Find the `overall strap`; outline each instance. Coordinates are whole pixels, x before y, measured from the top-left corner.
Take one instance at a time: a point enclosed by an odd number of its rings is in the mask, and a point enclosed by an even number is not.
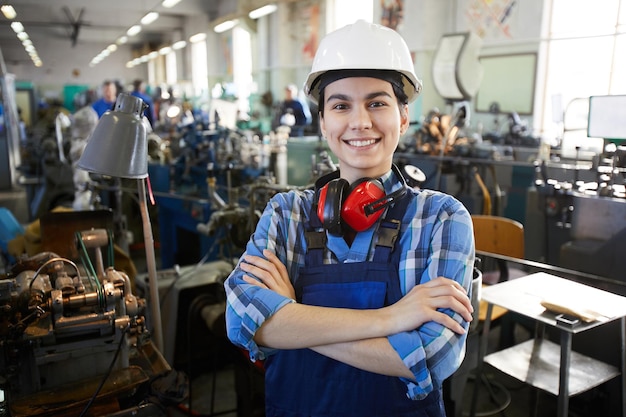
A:
[[[380,222],[377,233],[378,237],[374,254],[374,261],[379,262],[389,262],[396,242],[400,232],[401,222],[410,201],[410,193],[407,193],[388,209],[386,215]]]
[[[313,204],[310,212],[308,225],[306,227],[305,236],[307,248],[306,256],[306,265],[319,265],[323,264],[323,254],[327,241],[327,237],[321,221],[317,214],[317,205]]]

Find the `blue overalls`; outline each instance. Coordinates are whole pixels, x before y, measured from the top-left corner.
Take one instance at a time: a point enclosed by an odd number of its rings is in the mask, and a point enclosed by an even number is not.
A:
[[[319,354],[309,349],[283,350],[266,358],[266,417],[368,417],[420,417],[445,416],[440,390],[435,390],[423,400],[415,401],[408,398],[406,385],[397,377],[382,375],[361,370]],[[391,207],[378,226],[378,240],[372,262],[353,262],[323,265],[323,252],[326,242],[326,233],[313,231],[321,227],[318,217],[314,213],[310,216],[312,231],[307,232],[307,251],[305,264],[295,285],[297,301],[309,305],[361,309],[377,309],[394,303],[402,297],[398,271],[400,250],[393,251],[399,232],[402,217],[410,198],[408,193]],[[351,247],[358,245],[369,245],[377,225],[357,235]]]

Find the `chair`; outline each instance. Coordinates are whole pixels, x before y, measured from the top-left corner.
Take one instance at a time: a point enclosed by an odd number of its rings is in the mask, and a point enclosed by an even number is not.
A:
[[[520,259],[524,259],[524,228],[522,224],[517,221],[504,217],[488,215],[480,215],[474,214],[472,218],[474,229],[475,246],[477,251],[486,252]],[[505,261],[499,260],[498,265],[500,274],[495,281],[483,278],[483,281],[489,283],[502,282],[509,279],[509,271]]]
[[[505,217],[481,214],[473,214],[472,218],[476,251],[488,258],[490,254],[501,255],[520,259],[524,259],[524,226],[519,222]],[[481,380],[494,402],[498,403],[497,409],[481,414],[490,415],[503,411],[507,406],[510,398],[508,391],[501,385],[489,380],[485,375],[481,375]],[[523,274],[523,272],[516,272],[508,266],[506,261],[502,259],[496,259],[498,269],[494,272],[483,271],[483,284],[487,285],[499,283]],[[491,316],[492,325],[498,321],[506,321],[501,327],[500,344],[508,343],[508,339],[513,338],[514,320],[504,320],[504,316],[512,314],[505,309],[494,305]],[[487,303],[481,300],[479,308],[479,323],[483,323],[486,319],[487,311]],[[493,390],[494,385],[508,397],[499,403]],[[471,414],[476,410],[471,410]],[[476,394],[476,385],[474,390]]]
[[[505,217],[489,215],[483,215],[473,214],[472,219],[474,229],[475,247],[477,251],[506,256],[520,259],[524,259],[524,226],[519,222]],[[525,275],[525,273],[508,267],[506,261],[497,258],[498,270],[496,274],[483,272],[483,283],[488,284],[492,284],[505,281],[514,276]],[[492,314],[491,320],[494,321],[503,316],[508,311],[495,305]],[[479,318],[480,323],[486,319],[487,303],[481,301],[480,305]]]

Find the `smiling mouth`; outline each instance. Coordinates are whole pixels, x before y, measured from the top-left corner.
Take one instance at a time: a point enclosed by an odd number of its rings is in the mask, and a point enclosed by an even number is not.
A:
[[[372,145],[378,142],[381,139],[369,139],[367,140],[351,140],[343,141],[347,144],[353,147],[364,147]]]

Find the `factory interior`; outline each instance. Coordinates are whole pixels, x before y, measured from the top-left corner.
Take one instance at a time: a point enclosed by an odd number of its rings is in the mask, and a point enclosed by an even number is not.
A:
[[[273,0],[0,0],[0,407],[0,416],[193,416],[264,417],[264,367],[226,337],[224,281],[234,269],[269,199],[277,193],[313,189],[316,179],[341,168],[320,131],[317,106],[302,90],[321,39],[328,33],[360,19],[394,29],[405,39],[424,91],[409,107],[410,123],[392,158],[411,188],[446,192],[462,202],[472,216],[476,253],[472,291],[474,314],[460,368],[443,382],[442,389],[447,417],[476,416],[598,417],[626,415],[626,193],[626,0]],[[293,92],[307,117],[300,121],[284,103]],[[112,85],[116,96],[102,114],[94,112]]]

